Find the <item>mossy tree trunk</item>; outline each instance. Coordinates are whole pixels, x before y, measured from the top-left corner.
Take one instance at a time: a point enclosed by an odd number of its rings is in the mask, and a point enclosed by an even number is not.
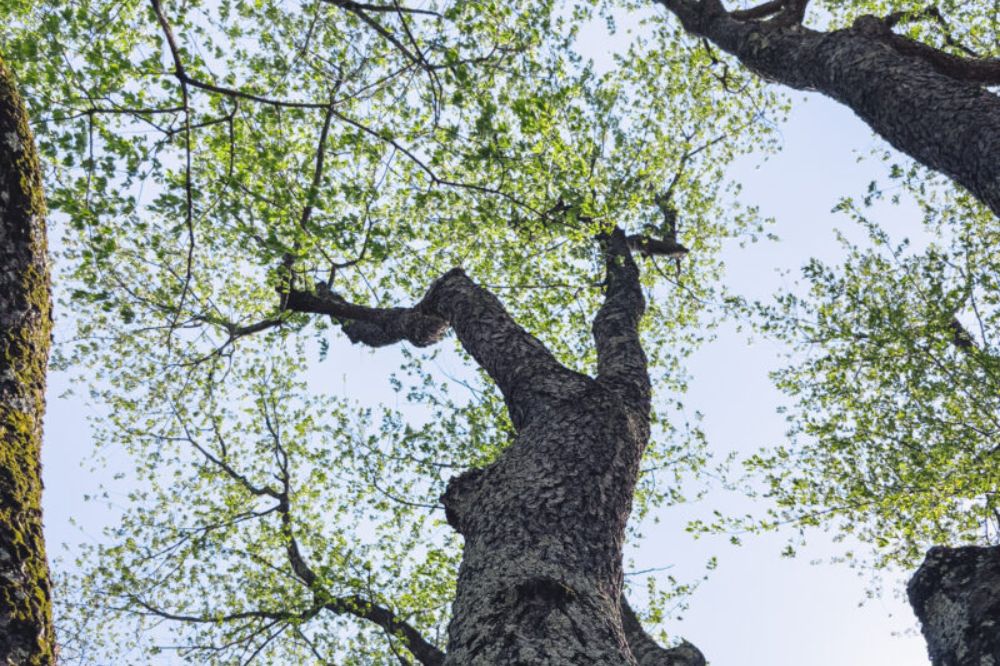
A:
[[[54,663],[55,645],[51,614],[49,573],[42,534],[40,457],[46,371],[50,345],[51,319],[50,284],[40,166],[24,108],[11,71],[0,58],[0,664],[37,665]]]

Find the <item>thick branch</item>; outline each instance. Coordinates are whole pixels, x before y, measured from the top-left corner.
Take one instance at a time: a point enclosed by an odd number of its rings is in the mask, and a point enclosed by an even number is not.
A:
[[[702,653],[693,645],[684,640],[679,646],[668,649],[662,647],[644,630],[638,618],[630,606],[626,598],[622,595],[621,608],[623,627],[627,641],[638,666],[706,666],[706,661]]]
[[[809,0],[770,0],[759,5],[743,10],[735,10],[729,13],[731,17],[740,20],[757,20],[769,18],[772,24],[790,25],[802,23]]]
[[[680,258],[688,254],[689,250],[685,246],[670,238],[659,239],[644,235],[631,235],[626,238],[629,249],[645,257],[658,256],[664,256],[672,258]]]
[[[771,22],[785,26],[797,25],[803,22],[809,2],[809,0],[786,0],[784,10],[774,18]]]
[[[779,12],[785,7],[785,0],[770,0],[759,5],[743,10],[736,10],[731,12],[731,16],[739,20],[756,20],[766,18]]]
[[[352,341],[378,347],[406,340],[418,346],[426,346],[439,341],[450,326],[465,349],[497,384],[503,394],[515,428],[520,429],[530,418],[555,400],[563,398],[574,388],[580,388],[589,379],[562,366],[538,339],[528,333],[513,320],[496,297],[471,281],[461,269],[453,269],[434,282],[423,299],[411,308],[372,308],[348,303],[320,285],[315,293],[292,290],[287,296],[287,310],[330,315],[340,323],[345,333]]]
[[[895,33],[886,28],[883,39],[901,54],[922,59],[940,73],[953,79],[987,85],[1000,85],[1000,59],[958,56]]]
[[[871,17],[861,19],[852,28],[824,33],[775,21],[741,21],[725,11],[719,0],[656,0],[678,17],[688,32],[705,37],[762,76],[794,88],[819,91],[848,106],[893,146],[929,167],[948,175],[1000,215],[1000,121],[1000,97],[972,82],[987,83],[996,82],[996,64],[952,56],[893,34],[882,19]]]
[[[598,357],[598,381],[604,383],[621,395],[633,406],[647,413],[650,401],[650,385],[647,368],[647,360],[639,338],[638,326],[645,309],[645,301],[639,279],[639,271],[629,249],[629,240],[619,228],[600,240],[605,257],[607,286],[605,301],[595,317],[593,331]]]
[[[419,347],[429,346],[440,341],[448,329],[448,322],[425,306],[424,301],[410,308],[372,308],[349,303],[327,289],[324,284],[317,284],[315,292],[293,290],[288,293],[285,308],[297,312],[324,314],[339,322],[344,332],[353,343],[359,343],[372,347],[382,347],[406,341]]]

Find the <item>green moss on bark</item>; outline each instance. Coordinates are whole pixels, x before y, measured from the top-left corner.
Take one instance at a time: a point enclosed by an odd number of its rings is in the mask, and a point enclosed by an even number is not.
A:
[[[55,663],[55,644],[51,617],[50,582],[42,532],[40,456],[45,384],[51,332],[51,304],[41,172],[25,108],[10,70],[0,57],[0,664],[42,665]]]

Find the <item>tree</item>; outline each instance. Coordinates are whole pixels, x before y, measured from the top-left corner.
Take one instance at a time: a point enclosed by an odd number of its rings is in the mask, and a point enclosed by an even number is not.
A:
[[[992,308],[992,251],[961,235],[988,229],[996,218],[979,212],[975,204],[951,195],[955,253],[932,248],[924,257],[903,257],[905,246],[894,248],[888,257],[855,251],[844,276],[815,263],[806,268],[816,299],[802,321],[794,310],[802,302],[786,298],[780,317],[765,317],[789,339],[823,341],[826,349],[804,368],[785,369],[778,381],[800,401],[798,430],[819,439],[791,454],[787,448],[750,464],[774,471],[770,486],[788,513],[798,514],[806,524],[835,524],[840,531],[866,533],[889,560],[913,562],[915,551],[932,536],[946,543],[988,540],[996,486],[991,454],[993,423],[992,386],[995,363],[990,343],[992,314],[976,307]],[[848,106],[887,142],[925,166],[949,176],[998,216],[1000,212],[1000,182],[993,157],[1000,143],[1000,100],[990,88],[1000,83],[1000,62],[996,58],[996,9],[977,3],[822,3],[830,29],[821,32],[804,26],[809,0],[774,0],[747,9],[727,10],[719,0],[659,0],[693,34],[704,38],[762,76],[797,89],[817,90]],[[929,557],[913,585],[924,591],[914,599],[937,663],[973,663],[983,655],[999,656],[985,644],[944,647],[939,629],[947,621],[924,613],[932,574],[950,557]],[[962,320],[976,318],[986,347],[975,345]],[[985,550],[956,551],[955,561],[980,558]],[[961,411],[975,393],[989,397],[970,411]],[[967,603],[969,594],[951,590],[953,606]],[[927,184],[915,187],[926,208]],[[871,224],[877,244],[886,245],[886,238]],[[971,581],[971,589],[991,584],[988,579]],[[888,282],[878,270],[899,271]],[[985,515],[985,535],[973,538]],[[967,607],[965,618],[978,617]],[[908,170],[895,167],[897,178]]]
[[[42,177],[28,118],[13,75],[4,61],[0,58],[0,248],[0,392],[0,662],[42,666],[54,663],[55,651],[49,573],[42,531],[40,462],[45,383],[50,344],[51,310]]]
[[[924,635],[927,640],[933,666],[961,665],[981,663],[1000,654],[1000,644],[994,627],[995,619],[1000,611],[1000,601],[997,597],[998,563],[997,548],[966,547],[962,548],[932,548],[924,562],[909,583],[907,590],[910,601],[921,622]]]
[[[748,9],[727,11],[720,0],[659,0],[661,4],[678,17],[685,28],[737,57],[742,64],[764,77],[798,89],[817,90],[848,106],[894,147],[928,167],[949,176],[988,206],[996,214],[1000,214],[1000,174],[994,157],[1000,141],[1000,100],[987,86],[1000,84],[1000,61],[989,58],[996,50],[995,10],[979,3],[945,3],[943,12],[937,6],[907,1],[888,3],[897,10],[883,16],[872,15],[886,4],[829,2],[822,5],[836,20],[853,19],[851,26],[819,32],[804,26],[809,0],[772,0]],[[939,28],[940,47],[923,41],[935,37],[929,29],[917,29],[902,35],[893,30],[916,21],[928,22]],[[963,19],[954,32],[946,18],[952,10]]]
[[[449,523],[465,540],[445,655],[409,637],[403,642],[423,664],[525,663],[624,664],[669,664],[705,664],[699,652],[687,647],[670,650],[654,647],[622,600],[621,550],[643,453],[649,438],[650,384],[638,328],[645,308],[639,273],[624,233],[618,228],[602,239],[606,261],[606,297],[593,323],[598,370],[594,379],[561,365],[547,348],[513,321],[494,296],[471,281],[462,270],[452,270],[436,280],[424,298],[412,308],[386,310],[361,307],[330,295],[291,291],[286,303],[290,311],[323,314],[344,322],[343,329],[352,341],[378,347],[406,340],[419,347],[436,343],[450,326],[465,349],[500,388],[516,436],[492,464],[450,478],[442,500]],[[289,543],[297,575],[308,584],[320,578],[300,559],[294,539]],[[282,503],[282,492],[259,488]],[[631,245],[642,249],[648,241],[637,237]],[[647,648],[637,654],[632,645]]]
[[[239,661],[377,663],[494,660],[565,650],[571,660],[699,663],[693,646],[664,651],[638,624],[663,607],[657,589],[649,594],[653,613],[634,613],[621,602],[623,542],[637,537],[626,516],[679,500],[707,459],[696,430],[685,425],[674,398],[683,391],[682,359],[700,339],[721,271],[716,251],[724,238],[754,238],[761,228],[753,209],[725,208],[724,167],[737,152],[768,145],[771,102],[752,81],[731,77],[735,93],[720,86],[706,53],[662,26],[634,45],[611,74],[598,73],[571,48],[593,9],[459,1],[428,7],[316,1],[292,8],[278,2],[146,3],[100,1],[25,7],[3,37],[25,65],[25,84],[40,119],[40,144],[56,163],[51,201],[69,220],[67,298],[76,307],[77,341],[59,361],[87,369],[97,399],[107,406],[97,437],[132,453],[127,508],[109,533],[113,541],[87,553],[61,612],[67,658],[144,661],[166,648],[195,663]],[[355,404],[352,396],[310,391],[307,360],[345,355],[340,332],[365,344],[432,343],[450,329],[483,371],[443,381],[435,354],[406,349],[396,381],[399,402],[419,405],[421,413]],[[639,275],[630,252],[648,256],[650,269]],[[643,319],[639,279],[653,298]],[[648,375],[639,345],[640,325],[652,370]],[[597,354],[588,339],[591,320],[596,323]],[[666,79],[679,94],[662,95]]]

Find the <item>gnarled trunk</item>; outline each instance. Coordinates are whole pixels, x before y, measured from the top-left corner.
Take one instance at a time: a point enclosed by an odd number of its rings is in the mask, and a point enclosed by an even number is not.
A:
[[[655,645],[623,602],[622,546],[642,454],[649,437],[650,383],[637,329],[645,307],[637,268],[629,251],[630,240],[620,230],[603,240],[609,289],[592,327],[599,359],[596,379],[567,369],[537,340],[514,322],[498,300],[457,269],[442,276],[414,308],[371,309],[349,304],[328,291],[287,293],[286,306],[292,310],[329,314],[339,321],[351,340],[378,347],[405,339],[422,346],[437,341],[449,327],[502,391],[517,437],[494,464],[453,478],[443,498],[449,523],[465,537],[465,544],[444,663],[458,666],[518,664],[548,665],[699,666],[705,661],[692,645],[667,650]]]
[[[738,12],[726,12],[718,0],[657,0],[675,14],[689,32],[706,38],[723,50],[736,56],[745,66],[768,79],[799,89],[819,91],[846,105],[893,146],[923,164],[951,177],[1000,216],[1000,99],[981,84],[1000,84],[1000,64],[955,57],[892,33],[890,21],[868,16],[859,20],[851,28],[822,33],[803,27],[793,20],[758,20],[738,17]],[[777,7],[787,3],[768,3]]]
[[[52,629],[49,574],[42,533],[40,457],[45,381],[51,330],[49,274],[40,168],[24,107],[10,71],[0,59],[0,664],[45,665],[54,662],[54,638]]]
[[[921,623],[933,666],[983,666],[1000,663],[1000,547],[963,547],[955,548],[935,547],[929,551],[923,564],[910,581],[907,590],[910,602]]]

